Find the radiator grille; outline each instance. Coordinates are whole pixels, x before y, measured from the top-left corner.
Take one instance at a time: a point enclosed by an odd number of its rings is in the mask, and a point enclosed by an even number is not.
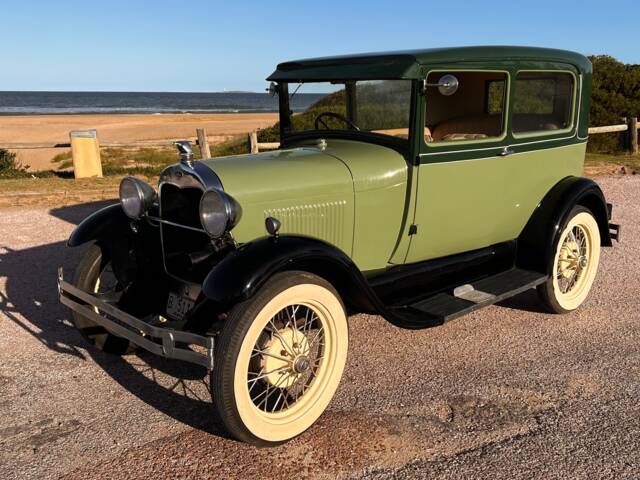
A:
[[[174,225],[162,223],[161,230],[164,259],[167,272],[185,280],[197,282],[201,280],[201,273],[193,269],[186,260],[186,254],[203,250],[211,243],[207,233],[200,232]],[[199,215],[199,204],[203,191],[196,188],[179,188],[170,184],[164,184],[161,188],[160,196],[161,208],[161,218],[176,224],[198,229],[202,228]]]

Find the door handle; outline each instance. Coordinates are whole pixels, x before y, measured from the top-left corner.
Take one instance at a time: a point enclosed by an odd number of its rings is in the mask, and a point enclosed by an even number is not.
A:
[[[507,146],[505,146],[499,154],[499,156],[508,156],[514,153],[515,153],[514,150]]]

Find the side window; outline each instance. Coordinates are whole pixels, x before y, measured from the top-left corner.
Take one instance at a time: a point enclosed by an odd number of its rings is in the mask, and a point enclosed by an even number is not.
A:
[[[506,82],[503,80],[492,80],[487,82],[487,92],[486,96],[487,100],[487,104],[486,113],[491,115],[502,114],[504,103]]]
[[[562,130],[570,127],[573,108],[573,101],[574,77],[568,73],[540,72],[519,72],[516,78],[513,99],[512,129],[515,134],[524,133],[546,132],[551,133],[556,130]]]
[[[499,137],[504,133],[505,127],[504,119],[508,74],[500,72],[474,71],[450,71],[448,72],[433,72],[428,75],[427,81],[429,85],[437,84],[444,75],[454,75],[458,81],[458,88],[453,94],[443,95],[438,87],[427,87],[426,102],[425,141],[432,143],[489,139]]]

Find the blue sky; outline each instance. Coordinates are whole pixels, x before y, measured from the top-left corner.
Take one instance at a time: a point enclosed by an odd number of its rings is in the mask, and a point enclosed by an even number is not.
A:
[[[59,1],[0,0],[1,37],[0,44],[0,90],[187,91],[262,90],[265,85],[264,79],[278,62],[297,58],[370,51],[462,45],[497,44],[531,45],[571,49],[587,54],[609,54],[625,62],[640,63],[639,29],[640,21],[640,1],[599,2],[545,1],[526,2],[504,1],[461,2],[456,0],[420,1],[280,1],[215,0],[174,2],[129,0]]]

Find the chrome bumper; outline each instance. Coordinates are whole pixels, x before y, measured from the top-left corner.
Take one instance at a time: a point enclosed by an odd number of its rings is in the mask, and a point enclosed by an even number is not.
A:
[[[177,359],[201,365],[212,371],[214,364],[214,337],[207,337],[187,332],[154,326],[128,314],[86,292],[79,289],[64,280],[62,268],[59,267],[57,284],[60,302],[74,311],[107,329],[115,335],[125,338],[134,344],[152,353],[168,358]],[[188,345],[196,345],[205,349],[206,353],[195,352]],[[109,317],[117,319],[117,323]]]

